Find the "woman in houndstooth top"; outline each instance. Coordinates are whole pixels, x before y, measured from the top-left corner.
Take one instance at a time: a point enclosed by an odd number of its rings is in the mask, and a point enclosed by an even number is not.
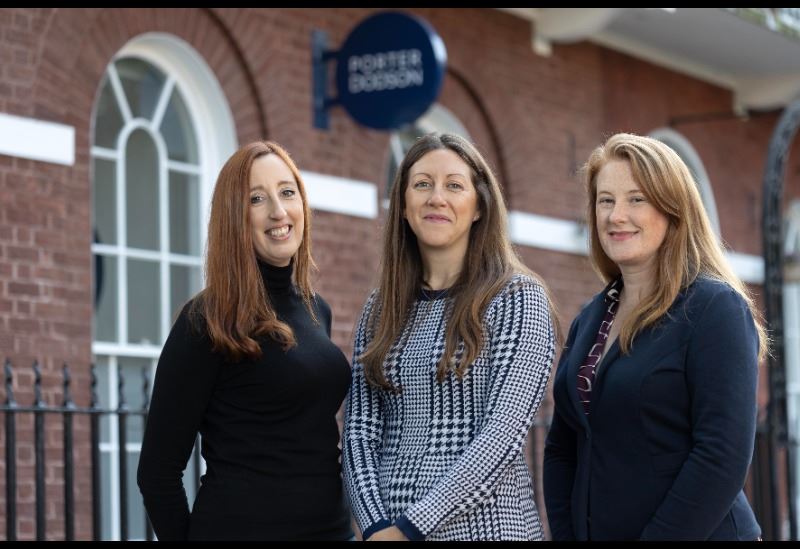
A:
[[[416,141],[400,165],[393,187],[384,237],[380,284],[365,304],[355,337],[352,382],[346,409],[343,443],[343,472],[353,511],[365,540],[541,540],[542,532],[523,446],[548,381],[554,353],[553,307],[542,281],[523,265],[513,250],[507,234],[507,215],[499,184],[475,146],[457,135],[429,134]]]

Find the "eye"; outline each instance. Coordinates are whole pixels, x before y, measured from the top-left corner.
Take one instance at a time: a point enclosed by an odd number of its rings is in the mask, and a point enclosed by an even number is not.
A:
[[[603,197],[598,199],[597,202],[598,205],[608,205],[613,203],[612,199],[607,197]]]
[[[291,188],[285,188],[281,190],[281,196],[285,198],[290,198],[295,196],[297,192],[297,191]]]
[[[456,181],[450,181],[452,182],[448,182],[447,187],[452,190],[463,190],[464,186],[460,183]]]
[[[430,186],[430,182],[426,180],[418,180],[420,181],[416,181],[413,185],[413,188],[426,188]]]
[[[643,196],[635,196],[631,197],[631,202],[634,203],[642,203],[647,202],[646,198]]]
[[[264,197],[261,195],[255,194],[257,195],[251,195],[250,200],[251,205],[254,205],[259,203],[263,201]]]

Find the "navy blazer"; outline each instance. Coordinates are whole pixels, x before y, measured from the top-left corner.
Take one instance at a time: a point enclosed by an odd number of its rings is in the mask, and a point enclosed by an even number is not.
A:
[[[553,540],[620,540],[643,539],[691,540],[755,540],[761,531],[742,490],[754,449],[757,403],[758,334],[747,303],[727,284],[700,277],[680,293],[666,315],[656,325],[637,334],[630,355],[621,354],[616,340],[600,362],[593,387],[590,416],[585,415],[576,390],[577,372],[595,339],[605,311],[604,298],[608,288],[593,298],[573,322],[560,360],[553,387],[555,406],[553,421],[546,443],[544,461],[544,494]]]

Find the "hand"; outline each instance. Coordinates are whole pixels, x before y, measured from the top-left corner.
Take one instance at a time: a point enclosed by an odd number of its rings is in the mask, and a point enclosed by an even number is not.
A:
[[[407,537],[395,526],[391,526],[378,531],[371,535],[366,541],[409,541]]]

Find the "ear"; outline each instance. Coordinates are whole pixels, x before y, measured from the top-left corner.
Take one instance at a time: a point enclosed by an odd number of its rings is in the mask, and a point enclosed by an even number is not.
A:
[[[478,220],[481,218],[481,213],[479,209],[474,216],[473,218],[473,222],[477,221]]]

